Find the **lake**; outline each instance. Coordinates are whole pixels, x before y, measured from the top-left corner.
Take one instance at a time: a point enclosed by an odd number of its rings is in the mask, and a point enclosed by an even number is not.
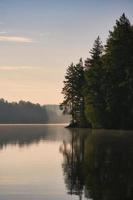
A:
[[[96,200],[128,200],[133,199],[133,131],[101,130],[78,129],[68,130],[62,125],[0,125],[0,200],[79,200],[83,200],[87,199]]]

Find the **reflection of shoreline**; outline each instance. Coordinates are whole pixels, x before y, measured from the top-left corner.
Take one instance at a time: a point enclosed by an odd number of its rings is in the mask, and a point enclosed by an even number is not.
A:
[[[91,134],[86,134],[79,130],[76,133],[76,130],[71,132],[71,139],[68,144],[65,140],[60,148],[60,150],[63,155],[63,161],[62,166],[64,175],[64,179],[68,193],[72,195],[77,195],[80,200],[84,198],[84,194],[88,198],[95,200],[102,200],[106,199],[115,200],[133,200],[133,131],[97,130],[92,130]]]
[[[64,177],[65,185],[66,183],[67,193],[71,195],[76,195],[78,196],[80,200],[82,200],[84,195],[85,176],[84,164],[85,142],[88,137],[91,133],[91,130],[89,129],[69,129],[71,136],[71,138],[68,143],[68,141],[63,141],[63,143],[60,147],[60,151],[63,155],[63,161],[62,165]]]
[[[41,141],[42,140],[55,141],[62,140],[63,134],[60,137],[61,130],[68,131],[64,129],[61,128],[64,126],[59,125],[34,125],[29,124],[27,125],[18,124],[17,125],[13,124],[11,125],[0,125],[0,149],[7,146],[9,144],[18,145],[19,147],[23,147],[24,145],[28,146],[34,143],[37,143]],[[56,126],[56,128],[54,127]]]
[[[11,123],[13,124],[8,124],[4,123],[6,124],[2,123],[2,125],[0,122],[0,126],[65,126],[69,124],[67,123],[45,123],[47,124],[41,123],[37,123],[31,124],[29,123],[25,124],[23,123],[24,124],[20,123],[22,124],[17,123],[19,124],[13,123],[15,124]]]
[[[33,143],[37,143],[42,139],[44,139],[46,134],[42,128],[39,132],[34,126],[34,128],[32,127],[23,126],[23,127],[19,125],[19,126],[14,125],[2,126],[4,125],[0,126],[0,147],[1,149],[9,144],[18,145],[21,147],[25,145],[29,145]]]

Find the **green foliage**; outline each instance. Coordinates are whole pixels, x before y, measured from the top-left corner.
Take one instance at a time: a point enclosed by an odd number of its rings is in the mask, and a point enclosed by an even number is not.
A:
[[[81,126],[85,126],[86,122],[85,115],[84,110],[85,112],[84,106],[84,102],[83,87],[85,83],[84,70],[82,59],[80,59],[78,64],[74,65],[73,63],[69,66],[68,67],[65,78],[64,85],[62,92],[64,95],[64,100],[62,104],[61,105],[62,110],[63,108],[64,113],[70,113],[72,116],[72,124],[76,124],[81,127]]]
[[[85,60],[84,70],[82,70],[82,77],[84,77],[83,81],[79,81],[76,77],[75,72],[72,74],[74,75],[71,80],[68,72],[66,77],[68,81],[65,83],[69,89],[70,90],[65,90],[65,99],[70,99],[70,96],[79,97],[78,99],[74,98],[74,104],[75,106],[81,97],[84,99],[84,105],[82,113],[85,113],[88,120],[92,125],[92,127],[116,128],[121,129],[132,129],[133,127],[132,118],[133,120],[133,72],[133,27],[128,20],[124,13],[119,20],[116,20],[116,23],[112,31],[109,32],[109,36],[106,43],[105,47],[103,48],[99,35],[95,41],[92,49],[90,52],[90,57]],[[70,71],[76,70],[77,65],[75,66],[71,66]],[[75,90],[79,95],[75,94]],[[71,84],[71,91],[70,89]]]
[[[117,20],[113,30],[110,34],[105,49],[104,63],[106,67],[106,73],[108,77],[106,84],[107,90],[106,95],[106,99],[107,105],[106,107],[108,111],[110,123],[110,126],[116,128],[131,128],[133,127],[132,123],[133,115],[133,108],[132,104],[133,100],[133,49],[133,28],[130,24],[129,20],[126,18],[124,14],[120,17],[119,21]]]
[[[91,56],[91,58],[90,59],[86,59],[88,60],[85,73],[86,81],[86,87],[85,91],[86,101],[86,113],[88,117],[88,118],[92,124],[93,128],[94,127],[100,126],[100,121],[104,119],[102,119],[104,108],[104,96],[102,86],[104,78],[104,74],[102,58],[103,48],[102,44],[100,40],[100,37],[99,37],[95,40],[93,48],[90,52]]]

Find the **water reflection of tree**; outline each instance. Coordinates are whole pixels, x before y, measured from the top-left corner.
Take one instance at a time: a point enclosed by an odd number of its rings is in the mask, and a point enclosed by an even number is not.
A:
[[[86,149],[86,156],[85,154],[86,162],[86,190],[90,197],[91,197],[95,200],[103,199],[114,200],[124,200],[129,199],[127,200],[133,199],[133,135],[125,133],[121,134],[115,133],[117,134],[108,134],[104,133],[102,134],[95,134],[88,138]]]
[[[2,126],[1,124],[0,129],[0,150],[9,145],[18,145],[19,147],[28,146],[36,143],[36,144],[44,140],[59,140],[58,136],[58,132],[60,132],[60,129],[56,128],[53,128],[49,126],[37,125],[6,125]]]
[[[71,133],[71,140],[69,144],[64,141],[61,147],[61,151],[63,155],[63,168],[66,186],[69,194],[75,194],[79,196],[79,199],[82,199],[83,193],[85,193],[86,198],[90,198],[94,200],[129,200],[133,199],[133,134],[126,132],[121,133],[119,132],[104,131],[100,133],[94,130],[95,133],[89,134],[83,133],[74,129]]]
[[[84,132],[81,133],[76,129],[75,129],[71,131],[71,138],[70,143],[66,143],[64,140],[60,149],[63,155],[64,160],[62,165],[64,173],[65,181],[66,186],[69,194],[74,194],[79,196],[79,199],[82,199],[82,196],[84,188],[85,181],[84,160],[85,141],[86,135],[87,137],[86,132]]]

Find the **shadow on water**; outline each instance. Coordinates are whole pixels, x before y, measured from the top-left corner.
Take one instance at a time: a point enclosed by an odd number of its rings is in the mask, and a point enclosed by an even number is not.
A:
[[[44,126],[39,125],[29,126],[17,125],[9,126],[11,125],[0,126],[0,150],[9,145],[18,145],[19,147],[28,146],[34,143],[38,143],[43,140],[48,141],[57,141],[61,143],[60,150],[63,156],[62,168],[63,170],[65,184],[69,195],[76,195],[81,200],[85,199],[102,200],[133,200],[133,132],[129,131],[117,131],[99,130],[79,129],[72,129],[74,130],[65,129],[60,126]],[[51,146],[52,149],[52,143]]]
[[[2,149],[8,145],[18,145],[19,147],[28,146],[33,144],[36,143],[36,144],[43,140],[48,141],[62,141],[64,137],[64,135],[68,135],[66,133],[67,130],[63,129],[63,126],[59,126],[35,125],[0,125],[0,149]]]
[[[63,141],[59,151],[63,154],[63,161],[62,165],[66,187],[69,194],[74,195],[72,194],[78,195],[79,199],[107,200],[129,200],[133,199],[133,132],[116,131],[96,130],[90,131],[84,130],[71,130],[71,138],[69,142]]]

